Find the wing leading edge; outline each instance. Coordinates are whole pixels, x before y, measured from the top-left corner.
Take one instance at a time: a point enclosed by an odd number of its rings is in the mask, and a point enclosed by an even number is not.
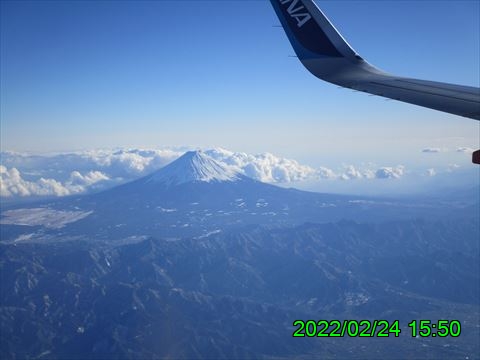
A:
[[[295,51],[302,64],[314,75],[321,79],[341,86],[376,95],[474,119],[480,120],[480,88],[428,81],[396,76],[384,72],[370,64],[357,53],[351,47],[312,0],[270,0]]]

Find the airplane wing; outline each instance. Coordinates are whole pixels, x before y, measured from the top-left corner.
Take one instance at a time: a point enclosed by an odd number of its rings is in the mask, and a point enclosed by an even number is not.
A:
[[[480,88],[429,81],[397,76],[385,72],[375,67],[362,58],[347,42],[318,7],[313,0],[270,0],[273,7],[300,61],[312,74],[321,79],[340,86],[449,113],[473,119],[480,120]]]

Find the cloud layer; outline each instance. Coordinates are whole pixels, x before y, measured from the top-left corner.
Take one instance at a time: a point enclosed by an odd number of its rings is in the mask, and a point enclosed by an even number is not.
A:
[[[146,175],[159,169],[182,155],[189,148],[175,148],[173,149],[138,149],[96,150],[72,153],[65,153],[43,156],[6,152],[1,154],[2,165],[0,169],[0,196],[4,197],[27,196],[62,196],[83,193],[88,191],[102,189]],[[254,155],[229,151],[224,149],[217,148],[205,151],[212,157],[218,161],[257,180],[272,183],[287,183],[300,181],[313,177],[317,174],[317,170],[293,160],[277,157],[269,153]],[[329,172],[322,170],[321,174]]]
[[[421,151],[424,153],[440,153],[442,150],[439,148],[425,148]]]
[[[274,183],[287,183],[305,180],[312,177],[316,174],[316,170],[308,166],[299,164],[297,161],[278,157],[269,153],[254,155],[238,152],[233,152],[219,148],[204,151],[216,160],[243,173],[247,176],[263,182]]]
[[[43,156],[6,152],[1,153],[0,180],[0,197],[53,196],[63,196],[103,189],[141,177],[157,170],[179,157],[190,148],[166,148],[164,149],[135,149],[95,150],[71,153],[54,154]],[[226,166],[241,172],[250,177],[263,182],[278,184],[290,184],[305,181],[351,181],[362,180],[367,181],[400,179],[408,173],[403,165],[389,166],[377,166],[373,164],[358,166],[348,165],[335,169],[324,167],[314,168],[291,159],[281,158],[270,153],[256,154],[249,154],[241,152],[234,152],[219,148],[204,150],[209,155]],[[435,176],[436,171],[428,171],[429,176]]]
[[[90,189],[95,188],[95,184],[108,181],[110,178],[102,172],[97,171],[93,171],[83,174],[77,171],[72,172],[68,180],[63,183],[54,179],[41,177],[34,181],[30,181],[23,178],[19,170],[15,168],[8,169],[4,166],[0,164],[0,196],[5,197],[22,196],[20,197],[33,196],[63,196],[82,193]]]

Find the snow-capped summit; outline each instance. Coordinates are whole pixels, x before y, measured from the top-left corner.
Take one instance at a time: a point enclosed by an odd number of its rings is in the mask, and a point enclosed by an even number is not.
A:
[[[176,185],[193,182],[221,182],[241,180],[244,176],[237,171],[227,167],[221,164],[209,156],[204,152],[200,150],[198,151],[191,151],[187,152],[179,158],[150,176],[147,182],[157,182],[169,185]]]

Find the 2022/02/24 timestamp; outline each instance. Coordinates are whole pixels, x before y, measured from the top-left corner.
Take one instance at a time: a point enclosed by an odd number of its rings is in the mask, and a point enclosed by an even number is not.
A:
[[[295,328],[292,337],[342,337],[346,336],[353,337],[379,337],[400,336],[401,330],[399,320],[390,321],[384,320],[346,320],[342,321],[336,320],[321,320],[317,321],[311,320],[296,320],[292,323]],[[461,323],[457,320],[440,320],[433,322],[430,320],[414,320],[408,323],[408,333],[413,337],[458,337],[461,333]]]

